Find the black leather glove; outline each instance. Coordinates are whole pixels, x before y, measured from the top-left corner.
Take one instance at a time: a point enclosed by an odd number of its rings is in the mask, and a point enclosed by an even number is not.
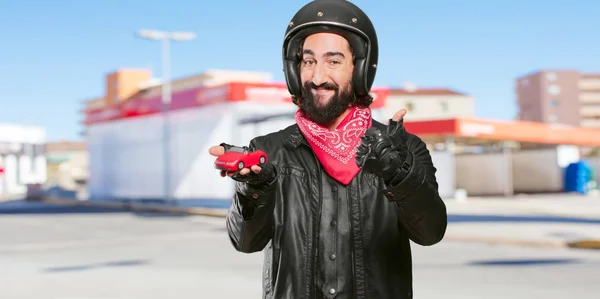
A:
[[[357,165],[365,171],[372,173],[384,179],[385,183],[389,185],[396,185],[407,174],[410,168],[409,164],[405,162],[408,156],[408,150],[406,144],[407,133],[403,125],[403,118],[399,121],[395,121],[391,120],[386,132],[381,132],[377,127],[372,127],[367,130],[362,138],[360,146],[357,148],[356,161]]]
[[[233,175],[231,178],[236,181],[248,183],[248,184],[258,188],[270,185],[277,177],[276,173],[275,168],[272,163],[268,162],[261,165],[261,170],[258,174],[252,171],[248,174],[244,175],[239,174],[239,172]],[[250,152],[250,150],[248,146],[239,147],[224,143],[222,143],[219,145],[224,147],[225,152],[227,152],[233,148],[240,148]]]

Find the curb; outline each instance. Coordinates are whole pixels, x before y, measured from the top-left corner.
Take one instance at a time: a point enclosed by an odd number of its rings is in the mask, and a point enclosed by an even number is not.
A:
[[[566,244],[569,248],[584,249],[600,250],[600,240],[590,239],[592,240],[582,240],[570,242]]]
[[[529,213],[533,214],[553,216],[560,217],[573,217],[590,220],[600,220],[600,214],[596,215],[592,215],[583,213],[575,212],[568,212],[562,211],[556,208],[546,208],[542,206],[538,206],[534,207],[526,204],[524,205],[512,205],[504,203],[492,202],[487,201],[487,203],[485,198],[474,197],[470,198],[463,202],[458,202],[454,200],[448,201],[453,204],[460,205],[476,207],[480,207],[492,209],[502,208],[503,209],[516,211]]]
[[[444,241],[475,243],[495,245],[518,246],[524,247],[543,248],[565,248],[569,247],[567,243],[562,241],[542,241],[518,239],[502,238],[476,237],[466,236],[448,236],[443,238],[443,242]]]
[[[42,202],[59,205],[73,206],[92,207],[125,210],[149,212],[171,213],[175,214],[192,215],[215,217],[219,217],[223,218],[226,217],[228,211],[224,209],[196,208],[159,205],[155,204],[143,204],[123,202],[102,202],[82,200],[75,200],[55,198],[47,197],[49,198],[42,198],[38,201]]]
[[[470,237],[452,236],[447,236],[443,240],[454,242],[463,242],[484,244],[495,245],[514,246],[538,248],[562,248],[577,249],[596,250],[600,250],[600,240],[595,239],[572,241],[541,241],[517,239],[503,238]]]

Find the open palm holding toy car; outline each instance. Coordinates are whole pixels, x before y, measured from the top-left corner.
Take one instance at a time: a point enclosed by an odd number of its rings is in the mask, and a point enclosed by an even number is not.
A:
[[[250,151],[245,147],[241,147],[233,146],[227,150],[224,154],[218,156],[214,163],[215,168],[229,172],[236,172],[241,170],[245,168],[250,168],[255,165],[258,166],[262,165],[267,162],[267,157],[266,153],[261,150]]]

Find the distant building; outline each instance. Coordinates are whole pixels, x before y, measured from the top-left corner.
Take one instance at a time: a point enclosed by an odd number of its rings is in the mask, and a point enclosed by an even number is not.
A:
[[[46,160],[44,150],[44,145],[46,141],[46,133],[45,128],[15,124],[0,124],[0,167],[3,171],[0,174],[0,196],[8,196],[25,194],[27,190],[27,184],[39,184],[46,182]]]
[[[100,108],[113,105],[134,98],[142,97],[147,98],[161,95],[162,87],[162,81],[152,77],[151,71],[146,69],[134,69],[126,68],[107,74],[105,78],[106,86],[106,91],[104,95],[94,99],[89,100],[85,102],[85,110]],[[216,86],[231,82],[260,83],[272,82],[273,78],[272,74],[268,73],[231,70],[208,70],[204,73],[183,78],[176,78],[171,81],[171,91],[174,93],[199,87],[209,87]]]
[[[172,93],[169,117],[164,119],[161,102],[162,82],[152,78],[149,70],[122,69],[105,76],[106,92],[101,97],[86,102],[83,110],[87,145],[89,153],[89,196],[90,200],[137,199],[167,199],[186,200],[188,205],[219,204],[227,205],[234,189],[233,181],[223,179],[210,171],[214,166],[214,157],[207,152],[209,146],[223,142],[245,146],[255,136],[278,131],[296,122],[293,117],[298,108],[293,104],[285,82],[273,82],[273,76],[269,73],[213,70],[197,75],[176,79],[172,83]],[[371,92],[375,99],[371,107],[374,119],[385,122],[399,109],[406,108],[410,111],[409,120],[474,116],[473,99],[468,95],[445,89],[419,89],[410,87],[404,90],[375,87]]]
[[[467,94],[446,88],[419,88],[411,83],[406,83],[404,88],[387,88],[390,94],[385,97],[383,107],[373,114],[375,119],[385,121],[397,111],[403,108],[408,110],[407,120],[444,119],[458,117],[475,117],[475,101],[473,97]],[[150,71],[145,69],[121,69],[109,74],[105,77],[106,87],[105,95],[85,102],[84,113],[104,109],[129,100],[140,99],[149,99],[161,96],[162,84],[160,80],[152,78]],[[281,83],[273,81],[273,75],[269,73],[232,70],[209,70],[201,74],[173,80],[171,84],[173,96],[181,97],[184,92],[198,90],[203,87],[217,87],[228,83],[271,84],[281,85]],[[285,97],[289,95],[286,88],[284,84],[279,89],[266,89],[261,86],[261,94],[255,96],[271,97],[275,94]],[[221,95],[213,92],[201,98],[213,98]],[[148,107],[149,111],[157,107]],[[105,110],[106,114],[112,113]],[[216,93],[221,92],[217,88]],[[105,114],[101,118],[106,118]]]
[[[67,190],[77,190],[85,186],[88,178],[88,170],[89,166],[87,146],[84,142],[75,142],[64,141],[60,142],[47,143],[45,148],[47,163],[47,172],[48,184],[55,185]]]
[[[389,118],[397,111],[404,108],[408,111],[406,121],[440,119],[445,119],[461,117],[475,117],[475,107],[474,98],[470,95],[449,89],[441,88],[418,88],[412,84],[406,84],[404,88],[391,88],[385,105],[382,110],[382,114]]]
[[[515,88],[519,113],[517,117],[519,120],[570,125],[593,128],[600,128],[600,74],[582,73],[575,70],[542,70],[516,79]]]

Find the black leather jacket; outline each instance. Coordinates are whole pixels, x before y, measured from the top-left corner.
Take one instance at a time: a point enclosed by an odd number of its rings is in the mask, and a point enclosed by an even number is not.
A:
[[[438,193],[435,171],[429,152],[420,138],[409,133],[407,143],[412,166],[406,178],[398,186],[388,187],[379,177],[361,171],[347,187],[333,181],[322,168],[296,124],[283,130],[252,139],[250,149],[261,149],[267,153],[277,172],[277,181],[265,190],[257,190],[244,183],[237,182],[235,195],[227,216],[226,224],[232,244],[239,252],[252,253],[266,249],[263,270],[263,298],[287,299],[350,298],[387,299],[412,298],[412,266],[410,240],[421,245],[434,245],[443,239],[447,224],[446,208]],[[385,124],[373,121],[373,125],[385,130]]]

